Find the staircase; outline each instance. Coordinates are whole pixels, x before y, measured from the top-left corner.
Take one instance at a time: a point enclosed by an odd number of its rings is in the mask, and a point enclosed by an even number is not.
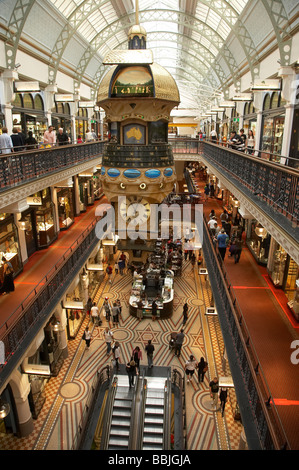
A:
[[[163,440],[164,418],[164,395],[165,377],[146,377],[147,383],[147,394],[145,404],[143,439],[143,450],[163,450]]]
[[[128,376],[118,375],[118,383],[113,406],[109,440],[107,450],[128,450],[130,430],[130,425],[132,410],[132,403],[134,392],[134,387],[129,388]]]

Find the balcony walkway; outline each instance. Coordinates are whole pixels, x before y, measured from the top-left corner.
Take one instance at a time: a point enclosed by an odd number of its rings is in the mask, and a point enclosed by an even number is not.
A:
[[[292,364],[290,358],[292,352],[291,345],[292,341],[299,339],[299,322],[294,318],[287,305],[288,299],[282,290],[276,289],[270,279],[266,268],[258,265],[247,247],[243,245],[242,252],[239,264],[234,264],[234,258],[228,256],[228,249],[224,262],[228,276],[246,323],[260,363],[292,450],[299,450],[299,365]],[[219,224],[222,209],[221,201],[211,197],[205,202],[202,196],[203,210],[207,220],[212,209],[214,209]],[[204,183],[197,174],[195,180],[203,196]]]

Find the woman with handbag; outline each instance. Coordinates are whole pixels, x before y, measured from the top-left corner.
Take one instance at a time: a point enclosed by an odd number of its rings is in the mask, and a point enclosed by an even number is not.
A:
[[[14,291],[15,289],[13,276],[14,272],[13,268],[10,262],[9,262],[3,257],[2,256],[3,268],[3,283],[1,289],[1,294],[7,294]]]
[[[208,363],[203,359],[205,358],[201,357],[200,361],[198,364],[198,381],[199,383],[204,381],[204,376],[208,369]]]

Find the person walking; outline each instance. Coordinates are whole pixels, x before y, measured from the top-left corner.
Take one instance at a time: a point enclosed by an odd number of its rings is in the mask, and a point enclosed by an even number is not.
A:
[[[198,383],[199,383],[204,381],[205,372],[206,373],[208,369],[208,364],[204,359],[202,356],[198,364]]]
[[[115,362],[115,366],[117,371],[119,371],[120,355],[120,347],[119,342],[115,342],[115,345],[112,350],[113,352],[113,358]]]
[[[213,377],[215,378],[209,383],[210,395],[212,399],[212,405],[211,405],[216,411],[218,403],[218,398],[219,386],[218,379],[217,377]]]
[[[9,261],[7,261],[5,257],[2,257],[3,267],[3,282],[0,291],[0,293],[4,295],[14,291],[15,289],[13,276],[14,272],[12,265]]]
[[[86,311],[87,315],[90,315],[91,311],[91,309],[93,305],[92,299],[89,296],[86,306]]]
[[[106,272],[108,276],[108,279],[109,283],[113,283],[112,282],[111,278],[113,270],[110,264],[109,264],[106,269]]]
[[[27,150],[37,149],[38,147],[37,141],[36,140],[33,136],[33,132],[31,131],[28,132],[28,136],[25,140],[26,151]]]
[[[215,236],[216,235],[217,221],[216,217],[214,215],[209,221],[207,224],[209,228],[209,229],[213,236]]]
[[[177,334],[175,342],[175,350],[174,352],[175,356],[180,357],[181,351],[181,350],[183,343],[185,335],[183,329],[181,329],[181,331]]]
[[[152,340],[148,340],[148,344],[145,346],[145,350],[147,354],[148,362],[148,367],[151,368],[153,367],[153,357],[154,349],[155,349],[151,341]]]
[[[99,310],[95,302],[94,302],[92,307],[91,310],[91,315],[92,323],[96,325],[98,325],[99,319]]]
[[[128,374],[129,380],[129,388],[133,387],[134,385],[134,377],[139,375],[139,372],[135,361],[133,357],[132,356],[130,360],[126,365],[126,369]]]
[[[119,319],[121,318],[122,314],[122,306],[120,300],[118,300],[120,299],[116,300],[116,304],[118,308],[119,312]]]
[[[235,249],[233,255],[235,260],[235,264],[239,263],[242,250],[242,241],[240,240],[236,240],[235,243]]]
[[[104,337],[107,347],[107,352],[106,350],[107,357],[110,353],[112,348],[112,343],[114,339],[113,332],[108,328],[110,327],[106,327],[106,328],[104,332]]]
[[[51,124],[48,128],[48,130],[46,130],[43,137],[44,145],[47,146],[54,146],[56,142],[56,135],[54,129],[54,128]]]
[[[117,275],[119,270],[119,266],[117,262],[115,262],[114,269],[116,275]]]
[[[88,348],[89,350],[91,339],[92,336],[88,326],[87,326],[83,334],[83,340],[85,340],[87,350]]]
[[[2,134],[0,134],[0,153],[3,154],[7,154],[13,152],[13,143],[11,138],[8,134],[8,129],[5,127],[3,127],[2,130]]]
[[[183,307],[183,324],[184,326],[188,318],[188,306],[187,302],[186,302]]]
[[[187,382],[188,384],[191,380],[192,382],[193,375],[198,365],[197,361],[196,360],[193,355],[190,355],[190,356],[189,360],[186,361],[185,366],[185,370],[187,377]]]
[[[59,128],[58,133],[56,139],[58,143],[59,146],[63,145],[67,145],[69,142],[69,138],[66,132],[64,132],[63,128]]]
[[[204,195],[205,201],[207,201],[209,196],[209,186],[207,183],[204,187]]]
[[[224,260],[228,243],[229,242],[229,238],[224,229],[222,228],[220,232],[217,237],[218,247],[219,252],[222,259],[223,260]]]
[[[220,408],[222,413],[222,417],[224,416],[225,404],[226,406],[227,398],[227,389],[222,387],[219,395],[220,401]]]
[[[16,152],[23,151],[24,149],[24,144],[23,140],[21,136],[18,132],[18,129],[15,127],[13,127],[11,137],[10,135],[13,145],[15,153]]]
[[[152,305],[152,321],[155,321],[156,320],[157,312],[157,304],[155,300],[153,300]]]
[[[106,320],[108,324],[110,323],[111,313],[110,307],[109,303],[108,298],[105,298],[103,306],[104,308],[104,312],[105,312],[104,314],[106,318]]]
[[[119,321],[119,309],[116,303],[116,302],[113,303],[112,312],[112,316],[113,326],[116,327]]]
[[[143,304],[141,300],[139,300],[137,304],[137,317],[139,320],[140,322],[143,318]]]
[[[132,354],[133,358],[136,364],[136,366],[138,369],[139,372],[140,370],[140,360],[142,360],[142,352],[138,345],[133,349]]]

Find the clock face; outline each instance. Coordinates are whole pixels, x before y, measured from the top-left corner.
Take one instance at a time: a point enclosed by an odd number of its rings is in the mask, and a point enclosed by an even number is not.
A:
[[[133,196],[128,198],[120,204],[120,208],[119,208],[121,216],[127,223],[134,221],[135,225],[145,223],[148,219],[150,215],[150,205],[147,200],[142,197]]]

